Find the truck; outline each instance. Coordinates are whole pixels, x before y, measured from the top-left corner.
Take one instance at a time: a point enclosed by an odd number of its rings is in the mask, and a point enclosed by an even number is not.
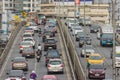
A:
[[[115,57],[115,66],[116,68],[120,68],[120,46],[115,46],[115,52],[114,54],[112,49],[111,54],[111,60],[113,57],[113,53]]]
[[[113,27],[110,25],[105,25],[99,28],[101,29],[98,31],[100,41],[100,45],[103,46],[113,46]]]

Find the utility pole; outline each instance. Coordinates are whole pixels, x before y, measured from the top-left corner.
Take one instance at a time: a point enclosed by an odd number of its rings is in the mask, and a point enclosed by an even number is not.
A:
[[[84,52],[85,64],[86,64],[85,67],[85,73],[87,76],[87,67],[86,54],[86,25],[85,20],[86,16],[85,13],[85,9],[86,5],[85,4],[85,0],[84,1],[84,44],[85,48],[84,46]],[[85,75],[85,80],[86,80],[86,76]]]
[[[112,62],[113,66],[112,64],[113,70],[113,80],[116,80],[116,73],[115,60],[115,39],[116,27],[115,14],[115,0],[112,0],[112,26],[114,30],[113,31],[113,57]]]

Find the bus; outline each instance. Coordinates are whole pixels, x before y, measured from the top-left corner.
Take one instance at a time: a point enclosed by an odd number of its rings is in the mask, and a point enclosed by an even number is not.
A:
[[[104,25],[106,26],[102,26],[99,31],[100,37],[100,45],[103,46],[113,46],[113,27],[110,25]]]

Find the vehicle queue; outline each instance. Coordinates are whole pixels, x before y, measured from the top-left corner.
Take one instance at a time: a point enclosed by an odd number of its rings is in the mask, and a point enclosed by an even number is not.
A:
[[[41,26],[43,24],[44,25],[44,29],[43,27],[42,29],[40,25],[38,25],[33,21],[29,22],[28,21],[29,25],[30,26],[24,27],[24,32],[21,36],[22,41],[20,42],[19,47],[19,52],[21,55],[22,56],[15,57],[11,60],[12,68],[7,74],[8,76],[9,77],[4,80],[49,80],[47,79],[52,80],[58,80],[58,77],[57,79],[56,75],[50,73],[57,73],[59,72],[63,74],[64,72],[64,66],[63,61],[61,56],[62,54],[57,49],[57,44],[55,43],[59,42],[55,40],[55,38],[57,31],[57,27],[56,20],[54,19],[47,19],[46,23],[42,23],[41,22]],[[32,59],[36,58],[37,60],[38,58],[38,43],[36,42],[36,38],[34,38],[34,37],[37,33],[39,37],[42,38],[42,42],[39,42],[39,44],[40,44],[44,43],[43,47],[41,44],[41,53],[44,51],[47,53],[45,54],[40,54],[45,56],[45,66],[47,70],[47,73],[49,74],[43,75],[44,76],[39,79],[36,77],[40,74],[38,74],[33,69],[29,76],[29,79],[26,77],[24,72],[27,71],[29,71],[29,67],[30,67],[28,62],[29,58]]]

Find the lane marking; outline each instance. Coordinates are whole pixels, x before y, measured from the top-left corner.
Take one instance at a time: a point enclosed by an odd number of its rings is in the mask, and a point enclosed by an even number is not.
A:
[[[62,44],[63,44],[61,40],[60,30],[58,30],[58,29],[57,27],[57,31],[60,31],[58,32],[58,36],[59,38],[60,44],[62,55],[63,61],[65,65],[66,74],[67,76],[67,80],[71,80],[71,77],[70,72],[68,68],[67,60],[65,56],[67,56],[65,54],[65,50],[62,48],[64,48]]]

